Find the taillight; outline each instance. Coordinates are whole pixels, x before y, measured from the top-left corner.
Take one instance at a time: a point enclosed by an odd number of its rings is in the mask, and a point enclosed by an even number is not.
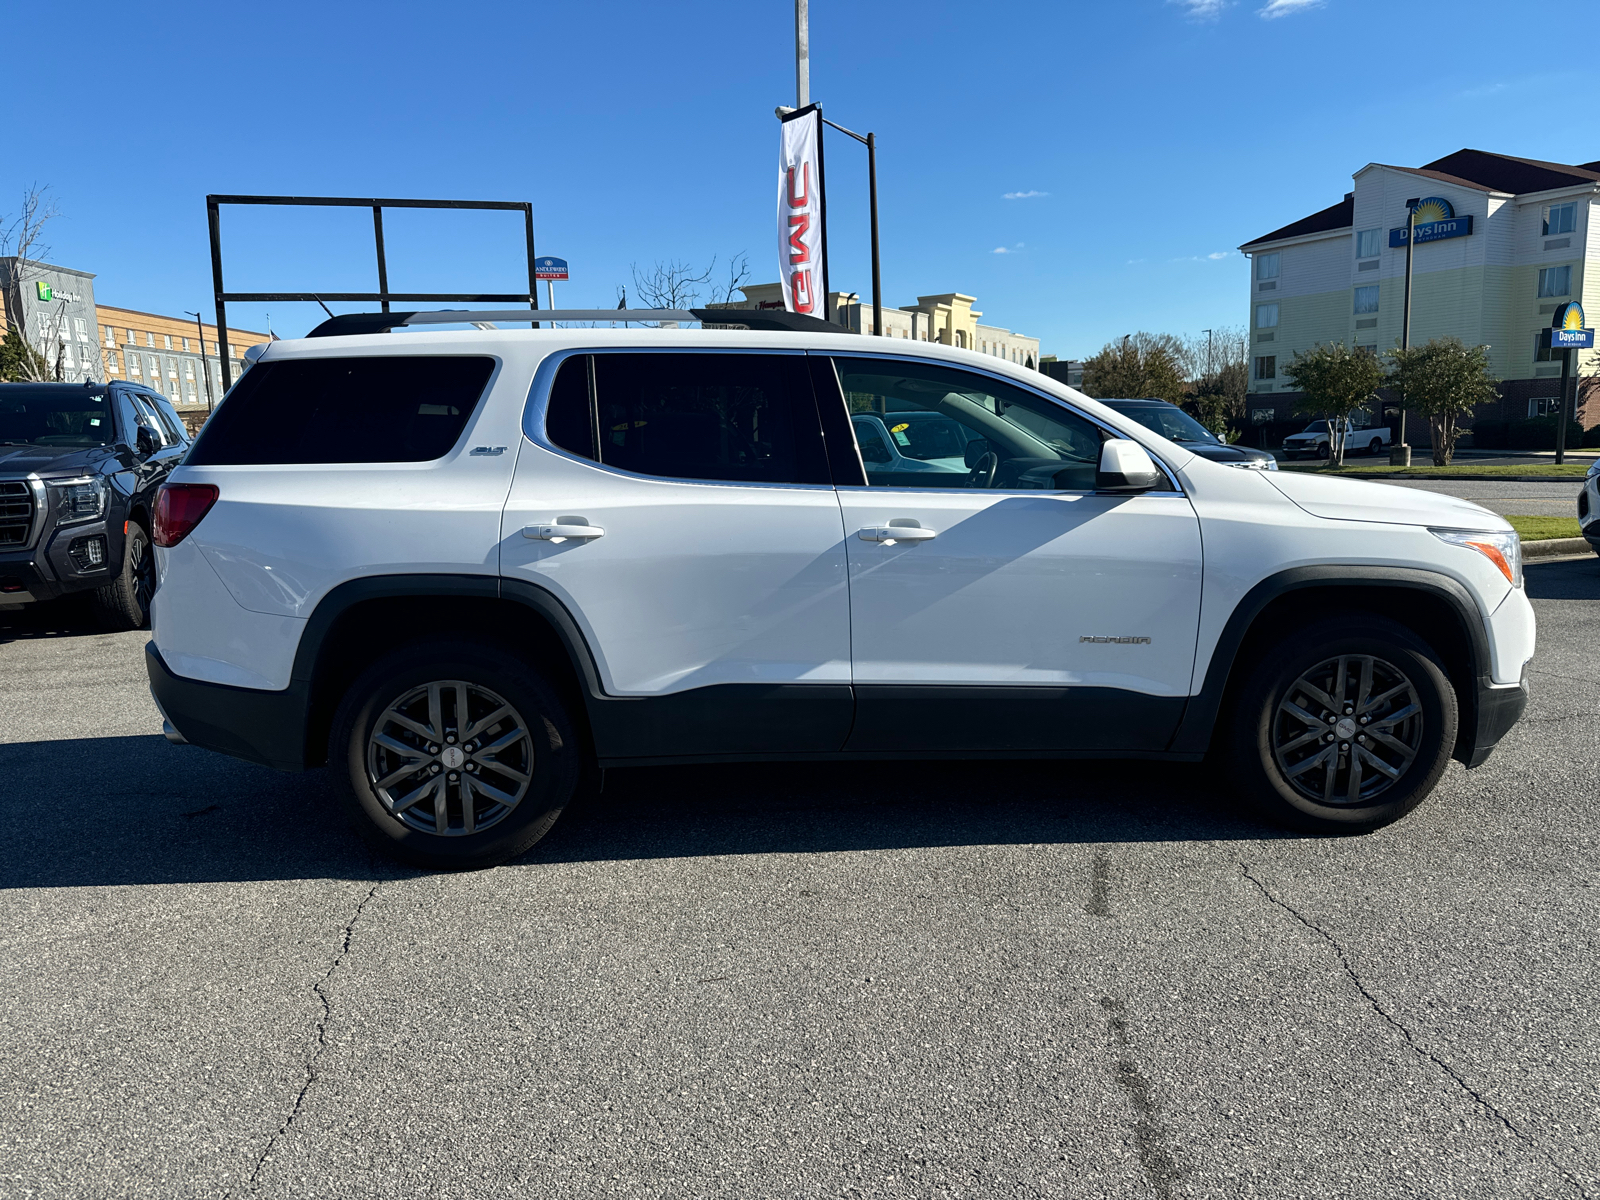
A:
[[[198,524],[218,499],[219,490],[215,485],[201,484],[166,483],[161,486],[157,498],[152,533],[154,544],[159,547],[169,548],[181,542]]]

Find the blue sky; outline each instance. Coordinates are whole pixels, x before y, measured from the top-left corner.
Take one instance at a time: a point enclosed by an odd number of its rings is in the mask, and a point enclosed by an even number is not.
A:
[[[532,200],[540,252],[569,258],[574,281],[557,287],[557,304],[612,306],[633,265],[749,254],[754,282],[775,280],[776,103],[794,103],[791,0],[565,3],[91,3],[16,6],[7,18],[7,40],[41,52],[13,84],[0,213],[12,211],[28,182],[50,183],[63,213],[48,232],[55,262],[96,272],[100,302],[168,313],[211,305],[204,195],[215,192]],[[877,132],[885,303],[952,289],[975,294],[985,319],[1043,339],[1043,352],[1077,357],[1135,329],[1182,333],[1245,323],[1247,295],[1240,243],[1338,200],[1367,161],[1418,164],[1465,146],[1574,163],[1600,158],[1600,137],[1556,116],[1593,78],[1571,55],[1511,53],[1485,30],[1506,24],[1505,6],[1464,0],[1424,29],[1382,0],[1120,0],[992,5],[811,0],[812,94],[841,125]],[[223,218],[229,290],[375,290],[369,215],[358,211],[230,210]],[[518,216],[394,214],[385,219],[392,289],[514,291],[523,257]],[[869,292],[864,150],[834,134],[827,145],[832,286]],[[313,306],[277,305],[271,323],[285,337],[303,332],[321,315]],[[263,328],[261,306],[230,306],[232,324]],[[1561,36],[1530,21],[1523,36],[1552,49]]]

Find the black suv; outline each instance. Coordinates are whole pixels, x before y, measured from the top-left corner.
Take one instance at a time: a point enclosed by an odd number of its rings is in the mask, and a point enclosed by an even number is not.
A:
[[[0,383],[0,610],[76,592],[93,591],[97,609],[110,628],[131,629],[145,625],[155,578],[150,532],[156,490],[188,449],[186,428],[166,398],[130,384]]]

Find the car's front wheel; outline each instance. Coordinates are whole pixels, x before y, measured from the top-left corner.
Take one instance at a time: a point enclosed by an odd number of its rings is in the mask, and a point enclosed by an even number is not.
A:
[[[1247,798],[1272,819],[1302,830],[1327,833],[1358,833],[1380,828],[1409,813],[1429,795],[1445,771],[1456,740],[1459,712],[1456,694],[1433,650],[1406,627],[1374,613],[1323,620],[1263,648],[1238,691],[1229,738],[1231,771]]]
[[[143,628],[148,619],[150,602],[156,587],[155,562],[149,534],[137,520],[128,520],[121,568],[113,581],[96,589],[94,597],[95,608],[103,625],[112,630],[125,631]]]
[[[329,758],[349,802],[362,814],[364,827],[381,848],[412,864],[433,868],[458,869],[491,866],[527,849],[551,828],[576,787],[581,756],[571,719],[555,690],[541,676],[493,643],[464,640],[434,641],[397,650],[372,665],[350,687],[334,718]]]

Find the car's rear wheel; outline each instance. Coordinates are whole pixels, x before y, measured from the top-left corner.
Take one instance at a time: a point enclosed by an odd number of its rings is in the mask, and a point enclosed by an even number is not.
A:
[[[581,757],[571,719],[555,690],[541,676],[494,644],[463,639],[432,642],[400,649],[373,664],[349,689],[334,719],[329,756],[347,798],[363,816],[363,826],[381,848],[410,863],[431,868],[489,867],[527,849],[550,829],[570,797],[578,779]]]
[[[1379,455],[1382,448],[1382,443],[1381,439],[1375,438],[1369,442],[1368,449],[1368,453],[1373,456]]]
[[[1375,613],[1324,620],[1264,648],[1239,690],[1229,733],[1231,771],[1247,798],[1272,819],[1303,831],[1356,834],[1380,828],[1409,813],[1429,795],[1445,771],[1456,740],[1459,712],[1456,694],[1434,652],[1410,630]]]
[[[111,630],[126,631],[144,627],[148,619],[150,601],[155,591],[156,581],[154,557],[149,534],[137,520],[130,520],[127,525],[121,570],[112,582],[96,589],[94,595],[95,610],[102,624]]]

